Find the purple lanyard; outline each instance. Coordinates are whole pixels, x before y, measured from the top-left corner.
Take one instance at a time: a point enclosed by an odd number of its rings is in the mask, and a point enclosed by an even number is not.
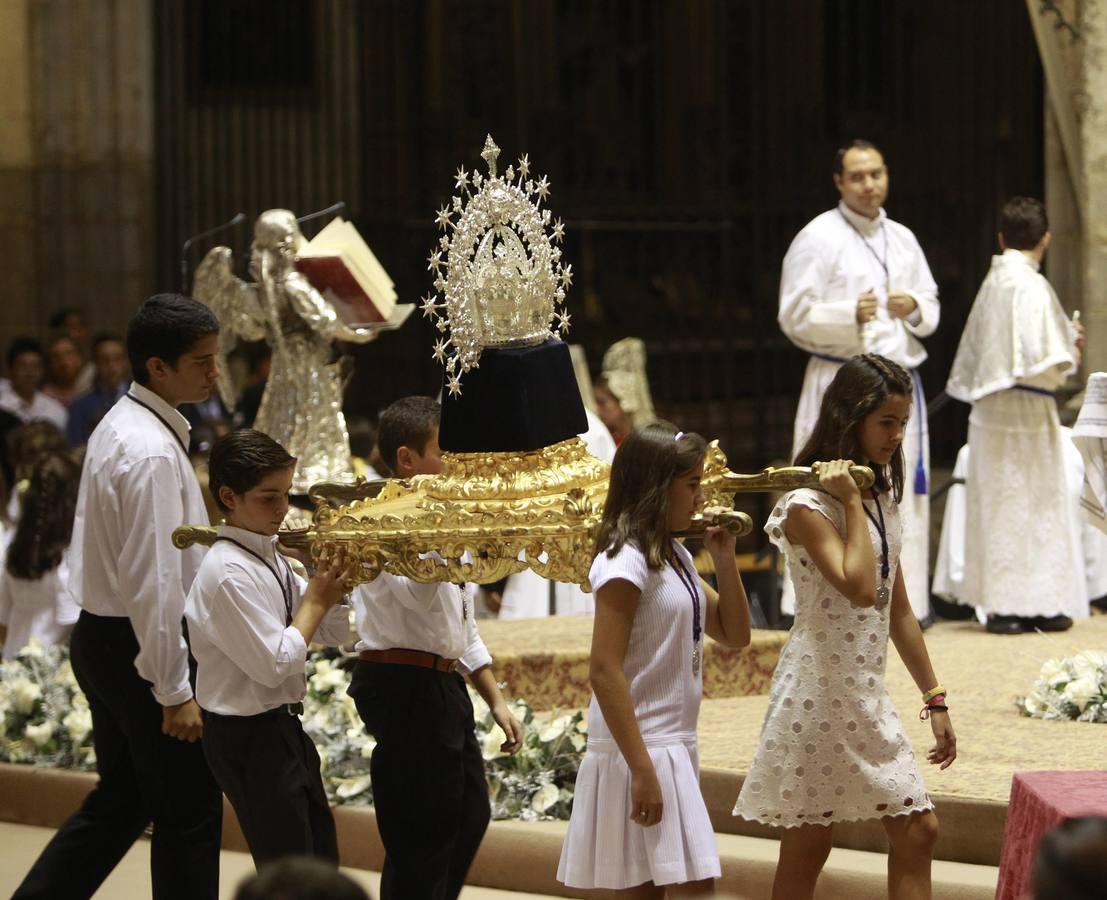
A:
[[[694,647],[699,646],[702,630],[700,618],[700,596],[698,586],[691,574],[687,572],[684,563],[674,554],[671,563],[681,582],[688,592],[692,600],[694,617],[692,634]]]
[[[876,528],[880,537],[882,550],[881,571],[881,576],[883,581],[887,581],[890,572],[889,553],[889,547],[887,539],[887,532],[881,504],[878,496],[874,496],[874,501],[876,505],[879,516],[879,524],[876,518],[863,503],[863,508],[867,516],[872,522]]]
[[[285,627],[291,626],[293,618],[293,592],[291,580],[291,570],[289,564],[285,562],[285,578],[283,582],[276,570],[266,559],[256,552],[233,538],[221,535],[215,538],[216,541],[225,541],[233,544],[259,561],[270,571],[277,583],[283,597],[286,614]],[[280,567],[280,563],[276,564]]]

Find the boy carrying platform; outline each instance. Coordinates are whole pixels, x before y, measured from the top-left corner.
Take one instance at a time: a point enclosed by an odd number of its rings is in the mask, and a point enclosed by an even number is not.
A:
[[[204,752],[214,777],[234,808],[256,865],[290,854],[312,854],[338,863],[335,826],[322,783],[319,755],[300,722],[306,688],[305,667],[308,645],[312,640],[336,646],[350,637],[348,607],[341,604],[346,569],[343,559],[323,557],[309,583],[298,577],[278,550],[276,534],[288,510],[288,497],[296,461],[281,445],[259,431],[244,429],[223,436],[212,447],[209,465],[209,489],[226,517],[188,595],[185,609],[192,649],[198,665],[196,695],[204,717]]]

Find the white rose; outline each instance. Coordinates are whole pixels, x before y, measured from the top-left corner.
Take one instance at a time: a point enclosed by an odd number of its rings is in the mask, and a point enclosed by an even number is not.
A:
[[[16,656],[20,658],[28,658],[41,659],[44,655],[43,647],[37,638],[32,638],[29,642]]]
[[[77,747],[81,744],[92,730],[92,720],[90,711],[86,708],[76,708],[69,712],[62,720],[62,724],[66,729],[71,739]]]
[[[554,741],[567,731],[572,725],[572,715],[563,715],[547,724],[539,733],[539,738],[543,743]]]
[[[1068,669],[1065,665],[1063,660],[1059,659],[1051,659],[1042,664],[1039,674],[1039,679],[1044,681],[1051,686],[1066,682],[1071,678]]]
[[[377,743],[373,739],[368,739],[362,744],[360,752],[363,759],[370,759]]]
[[[371,778],[368,774],[351,779],[345,780],[337,787],[335,792],[338,798],[344,799],[348,799],[363,793],[371,787]]]
[[[560,797],[560,793],[557,787],[551,784],[546,784],[541,787],[532,798],[530,806],[536,813],[543,814],[557,803]]]
[[[1065,698],[1074,704],[1082,712],[1092,698],[1100,693],[1100,687],[1097,678],[1093,675],[1083,675],[1080,677],[1067,683],[1063,691]]]
[[[40,687],[23,675],[9,683],[9,689],[10,701],[16,712],[25,715],[31,713],[35,703],[42,695]]]
[[[499,749],[505,739],[503,731],[497,726],[489,730],[482,743],[482,755],[485,760],[491,760],[506,755]]]
[[[325,672],[319,673],[318,671],[312,678],[312,684],[314,689],[321,692],[329,690],[334,690],[347,684],[347,680],[345,672],[341,669],[333,668],[328,668]]]
[[[54,724],[48,720],[40,724],[26,726],[24,734],[26,738],[37,748],[41,748],[52,738],[54,731]]]
[[[1097,651],[1084,651],[1071,658],[1071,663],[1073,670],[1078,677],[1090,676],[1097,677],[1101,668],[1107,664],[1107,655]]]
[[[1031,716],[1040,717],[1049,711],[1050,707],[1037,693],[1033,693],[1024,698],[1023,706],[1026,712]]]

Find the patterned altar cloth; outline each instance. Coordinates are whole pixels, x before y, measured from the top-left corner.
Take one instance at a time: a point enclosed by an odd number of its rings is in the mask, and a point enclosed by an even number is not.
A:
[[[588,674],[592,627],[591,616],[559,616],[546,618],[504,621],[482,618],[478,629],[493,658],[496,681],[506,684],[505,695],[510,698],[522,698],[536,710],[581,708],[588,706],[591,696]],[[704,698],[721,698],[767,694],[775,666],[789,633],[781,631],[754,630],[750,646],[740,650],[728,649],[709,638],[705,638]]]

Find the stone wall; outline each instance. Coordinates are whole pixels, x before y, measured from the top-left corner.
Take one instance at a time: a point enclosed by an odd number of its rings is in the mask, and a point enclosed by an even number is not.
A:
[[[22,332],[46,334],[46,321],[54,310],[67,305],[82,309],[94,330],[121,330],[136,305],[153,290],[153,41],[149,0],[0,0],[0,64],[6,76],[0,100],[0,235],[6,249],[0,269],[0,291],[4,304],[0,341]]]

